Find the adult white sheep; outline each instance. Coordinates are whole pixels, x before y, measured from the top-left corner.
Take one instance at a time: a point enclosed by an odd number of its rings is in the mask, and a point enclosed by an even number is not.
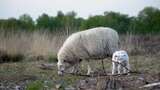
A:
[[[114,52],[112,58],[112,62],[113,60],[112,65],[112,74],[117,74],[118,73],[119,74],[128,73],[130,69],[129,61],[129,57],[126,51],[122,50],[121,50]]]
[[[110,28],[106,27],[96,27],[98,28],[94,28],[82,31],[75,33],[70,36],[69,36],[60,49],[57,56],[58,58],[58,64],[57,62],[58,70],[58,74],[62,75],[64,71],[67,72],[68,72],[69,68],[73,66],[78,67],[78,65],[81,60],[85,60],[89,61],[94,59],[103,59],[108,57],[112,57],[113,52],[117,51],[118,49],[119,38],[118,33],[114,30]],[[87,74],[90,74],[92,71],[90,66],[89,64]]]

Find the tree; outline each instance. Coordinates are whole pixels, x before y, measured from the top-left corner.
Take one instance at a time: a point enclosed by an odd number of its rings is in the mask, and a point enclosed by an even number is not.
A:
[[[33,30],[35,25],[34,26],[34,22],[31,16],[27,14],[24,14],[19,17],[19,21],[21,22],[21,27],[22,29]]]
[[[129,27],[128,28],[130,21],[130,17],[129,19],[128,15],[126,15],[114,12],[104,12],[105,19],[105,23],[106,25],[105,26],[111,27],[117,30],[118,30],[119,33],[126,33],[128,31]]]
[[[74,11],[70,11],[72,12],[69,12],[65,15],[64,20],[64,27],[66,31],[67,29],[67,35],[69,35],[70,31],[74,29],[75,29],[76,18],[75,20],[76,13]]]
[[[151,7],[147,7],[145,8],[141,11],[139,13],[137,18],[138,20],[139,25],[137,25],[139,31],[138,32],[142,33],[146,33],[150,32],[154,33],[155,31],[155,33],[160,32],[160,10],[157,8]]]
[[[37,21],[37,25],[36,25],[38,29],[51,29],[50,24],[50,17],[46,14],[45,13],[38,17],[39,18],[35,21]]]
[[[55,22],[56,26],[55,24],[56,28],[57,29],[63,29],[64,25],[64,18],[65,16],[63,12],[62,11],[58,11],[56,18],[55,16],[55,20],[56,24]]]
[[[7,19],[4,23],[4,29],[11,30],[15,30],[19,29],[19,25],[20,23],[17,19],[13,18],[11,18]]]
[[[110,27],[115,29],[120,33],[126,33],[128,31],[128,27],[130,22],[130,18],[126,15],[114,12],[104,12],[104,15],[101,15],[91,16],[86,20],[83,22],[81,27],[84,29],[86,29],[90,28],[103,26],[106,27]]]
[[[91,16],[86,20],[83,22],[81,28],[86,29],[93,28],[94,27],[105,26],[105,23],[104,16],[100,15],[95,15],[97,16]]]

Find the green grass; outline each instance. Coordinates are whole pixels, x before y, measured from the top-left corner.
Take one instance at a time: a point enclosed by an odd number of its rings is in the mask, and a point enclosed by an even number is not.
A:
[[[43,83],[42,81],[35,81],[31,83],[27,85],[27,86],[26,90],[43,90],[43,86],[44,88]]]

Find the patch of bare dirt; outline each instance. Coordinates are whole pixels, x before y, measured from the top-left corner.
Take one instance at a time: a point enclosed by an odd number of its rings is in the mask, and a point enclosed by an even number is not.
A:
[[[160,86],[156,86],[147,88],[140,88],[141,86],[152,83],[159,82],[160,82],[160,73],[156,74],[152,74],[144,73],[142,74],[129,75],[121,76],[111,76],[107,77],[109,76],[99,77],[94,78],[92,77],[86,78],[82,80],[79,80],[76,85],[76,88],[79,90],[160,90]]]

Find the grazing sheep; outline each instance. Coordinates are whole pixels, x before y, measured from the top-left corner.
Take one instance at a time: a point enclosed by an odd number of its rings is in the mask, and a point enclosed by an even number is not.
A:
[[[112,74],[116,74],[118,71],[118,74],[128,73],[130,68],[129,62],[129,58],[127,52],[123,50],[119,50],[119,51],[114,52],[112,58],[112,62],[113,60],[112,65]]]
[[[64,71],[67,72],[71,66],[74,66],[72,71],[77,71],[77,69],[81,60],[85,60],[89,61],[95,59],[103,59],[108,57],[112,57],[113,52],[117,51],[118,50],[118,46],[119,38],[118,33],[114,30],[110,28],[104,27],[97,27],[99,28],[94,28],[83,31],[78,32],[73,34],[70,36],[69,36],[60,49],[57,55],[58,59],[58,64],[57,62],[58,70],[58,74],[63,74]],[[88,73],[86,74],[90,74],[92,71],[92,70],[89,64],[88,67]]]

